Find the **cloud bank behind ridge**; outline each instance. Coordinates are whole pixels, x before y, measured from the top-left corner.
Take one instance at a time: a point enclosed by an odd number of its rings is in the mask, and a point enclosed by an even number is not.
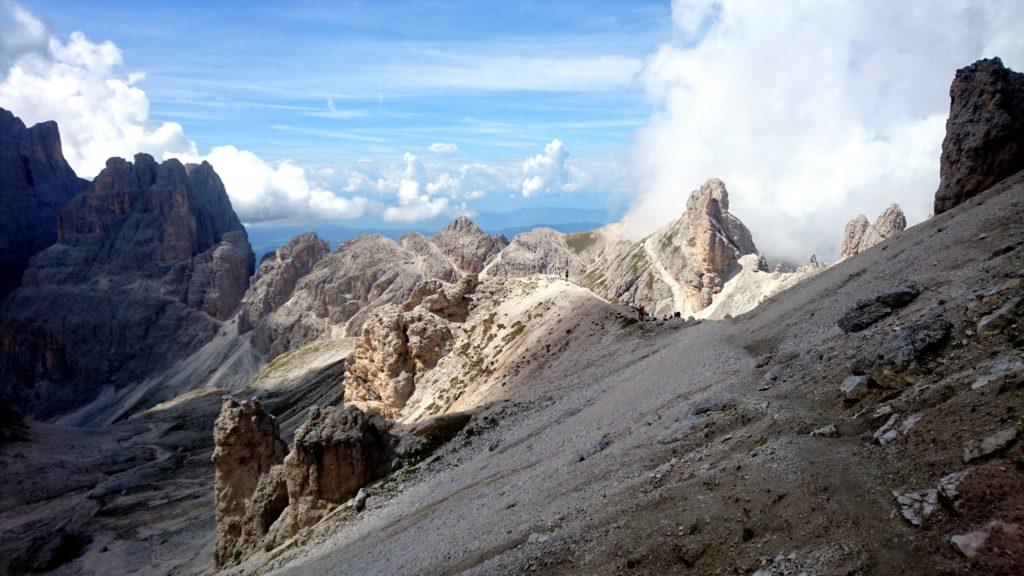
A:
[[[873,219],[889,202],[900,202],[912,224],[927,217],[938,181],[938,163],[948,106],[948,88],[956,70],[982,57],[1001,56],[1008,67],[1024,67],[1024,4],[1015,1],[991,2],[794,1],[790,2],[676,0],[672,7],[678,38],[661,46],[647,61],[639,80],[658,110],[647,125],[638,131],[631,157],[639,193],[627,217],[627,232],[636,237],[649,233],[681,211],[688,193],[710,177],[721,177],[730,191],[731,210],[748,224],[762,253],[801,262],[813,254],[830,259],[835,257],[843,224],[861,211]]]

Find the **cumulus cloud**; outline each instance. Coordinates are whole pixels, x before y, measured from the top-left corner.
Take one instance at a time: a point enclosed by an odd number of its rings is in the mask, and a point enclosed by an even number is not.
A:
[[[437,142],[432,144],[428,147],[428,151],[431,153],[446,157],[454,155],[458,150],[458,146],[453,143],[447,143]]]
[[[120,49],[111,42],[94,43],[80,32],[73,32],[66,42],[54,37],[39,19],[14,2],[1,2],[0,11],[0,105],[22,118],[28,124],[54,119],[59,124],[65,157],[79,175],[90,178],[100,171],[108,158],[116,156],[130,158],[138,152],[147,152],[160,159],[175,157],[188,161],[208,160],[221,177],[237,214],[247,223],[286,219],[312,220],[359,217],[371,204],[364,198],[338,195],[313,181],[302,167],[286,161],[271,165],[254,154],[231,146],[214,147],[208,155],[200,155],[194,142],[186,138],[182,125],[172,122],[156,123],[149,119],[149,100],[139,84],[145,77],[141,74],[123,74],[120,69],[123,61]]]
[[[404,157],[406,165],[402,179],[398,183],[397,197],[398,206],[388,206],[383,213],[383,218],[388,221],[412,222],[432,218],[445,212],[448,208],[448,198],[435,196],[430,190],[430,186],[424,184],[427,178],[425,169],[416,156],[407,152]]]
[[[43,50],[25,50],[26,42],[38,42],[41,23],[17,5],[6,3],[0,7],[8,16],[0,20],[3,29],[0,37],[25,38],[25,42],[15,40],[11,45],[4,39],[0,61],[8,62],[0,87],[0,106],[12,111],[29,124],[53,119],[59,123],[66,159],[84,177],[94,177],[111,156],[130,157],[138,152],[148,152],[159,158],[172,153],[195,153],[194,144],[185,137],[181,125],[170,122],[156,124],[149,121],[149,103],[144,92],[136,85],[143,79],[142,75],[119,76],[116,71],[122,64],[122,52],[111,42],[93,43],[81,32],[73,32],[66,43],[49,36]]]
[[[834,258],[844,222],[858,213],[876,214],[892,201],[900,202],[912,223],[927,216],[938,179],[938,161],[948,107],[948,88],[956,69],[982,57],[1000,55],[1009,67],[1024,66],[1024,48],[1019,33],[1024,27],[1024,6],[1018,2],[962,2],[908,3],[883,0],[824,3],[813,1],[770,3],[753,0],[675,0],[672,13],[682,37],[661,47],[648,59],[638,80],[659,110],[636,136],[632,162],[640,192],[627,218],[627,229],[634,237],[649,233],[682,210],[687,194],[709,177],[722,177],[730,191],[731,209],[751,227],[760,249],[771,256],[803,261],[812,253]]]
[[[558,139],[554,139],[545,146],[544,153],[529,158],[523,162],[523,171],[524,177],[521,187],[522,196],[527,198],[559,189],[563,189],[569,181],[570,175],[566,167],[566,160],[569,154],[564,143]]]
[[[339,196],[314,182],[308,177],[305,169],[287,160],[273,167],[251,152],[237,149],[233,146],[220,146],[212,149],[209,154],[201,158],[184,156],[182,160],[194,162],[205,160],[213,165],[228,191],[233,191],[231,198],[233,208],[248,222],[258,222],[278,220],[285,218],[307,218],[315,214],[317,219],[347,219],[359,217],[367,210],[369,203],[365,198]]]

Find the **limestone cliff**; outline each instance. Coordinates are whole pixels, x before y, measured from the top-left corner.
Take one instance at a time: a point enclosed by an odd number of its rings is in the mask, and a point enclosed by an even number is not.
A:
[[[6,110],[0,109],[0,298],[17,287],[32,255],[54,243],[57,238],[58,217],[63,206],[76,194],[85,189],[88,183],[77,177],[63,156],[60,137],[56,123],[47,121],[27,129],[22,121]]]
[[[158,165],[151,156],[139,154],[133,163],[113,157],[87,190],[74,198],[62,209],[56,244],[35,255],[19,289],[11,294],[0,311],[0,350],[3,364],[0,392],[21,410],[38,417],[49,417],[87,403],[106,387],[121,388],[180,360],[213,338],[220,329],[220,322],[234,313],[248,285],[254,258],[244,229],[235,214],[220,179],[209,164],[185,165],[173,159]]]

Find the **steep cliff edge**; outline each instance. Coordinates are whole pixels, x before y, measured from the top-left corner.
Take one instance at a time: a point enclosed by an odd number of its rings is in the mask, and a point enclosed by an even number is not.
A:
[[[56,123],[47,121],[27,129],[22,121],[6,110],[0,108],[0,299],[17,287],[32,255],[53,244],[57,240],[58,217],[62,208],[74,195],[84,190],[89,183],[77,177],[63,156],[60,137]]]

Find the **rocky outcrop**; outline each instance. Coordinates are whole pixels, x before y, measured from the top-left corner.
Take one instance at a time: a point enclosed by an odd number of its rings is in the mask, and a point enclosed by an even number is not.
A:
[[[417,255],[390,239],[376,235],[365,235],[346,242],[314,264],[310,272],[298,280],[290,298],[256,323],[252,333],[253,348],[270,358],[323,336],[359,334],[367,316],[377,307],[404,302],[423,277]]]
[[[1006,68],[999,58],[980,60],[958,71],[950,89],[950,111],[946,126],[946,135],[943,142],[940,166],[940,185],[935,195],[934,212],[939,214],[956,206],[1024,168],[1024,75]]]
[[[22,121],[6,110],[0,109],[0,299],[17,287],[31,256],[53,244],[57,238],[58,218],[61,210],[72,197],[87,188],[88,182],[77,177],[63,156],[58,128],[55,122],[44,122],[27,129]]]
[[[279,500],[265,483],[256,504],[264,514],[255,513],[255,506],[247,514],[247,505],[261,483],[261,476],[284,460],[287,448],[280,438],[280,431],[275,418],[263,410],[256,400],[241,403],[225,396],[220,414],[214,425],[215,504],[216,508],[217,540],[215,558],[218,568],[241,557],[238,542],[243,533],[243,525],[248,525],[250,534],[246,541],[251,544],[253,526],[260,522],[267,524],[268,516],[265,512],[273,508],[273,503]]]
[[[429,239],[460,273],[480,273],[489,260],[495,256],[503,247],[500,242],[489,236],[467,217],[460,216],[437,234]]]
[[[841,245],[840,254],[841,259],[852,257],[887,239],[894,237],[906,229],[906,219],[898,204],[890,204],[879,216],[872,225],[862,213],[850,221],[845,226]]]
[[[533,274],[546,274],[563,273],[568,268],[571,278],[579,278],[586,270],[586,263],[567,245],[566,236],[550,228],[542,227],[515,236],[512,241],[484,270],[482,275],[486,277],[502,278],[521,277]]]
[[[243,332],[248,331],[263,318],[284,304],[291,296],[299,280],[311,272],[314,266],[330,252],[330,246],[313,232],[297,235],[280,249],[264,257],[245,295],[239,315],[239,329]]]
[[[296,431],[293,449],[286,459],[283,468],[284,479],[287,487],[288,507],[283,513],[278,526],[273,527],[271,537],[277,541],[291,537],[303,528],[313,525],[334,507],[354,497],[361,488],[382,477],[391,469],[396,441],[390,434],[388,422],[378,414],[361,410],[353,406],[342,408],[332,406],[323,408],[311,407],[307,422]]]
[[[209,341],[238,307],[252,271],[253,257],[244,229],[235,214],[220,179],[209,164],[185,165],[173,159],[158,165],[151,156],[139,154],[133,163],[114,157],[84,192],[71,199],[61,212],[57,243],[36,255],[24,275],[21,287],[9,296],[0,312],[0,393],[26,415],[48,417],[87,403],[104,387],[120,388],[168,367]]]
[[[676,220],[640,242],[621,241],[611,244],[583,277],[580,283],[609,298],[646,307],[657,315],[680,311],[686,316],[708,307],[727,281],[740,270],[739,260],[742,256],[757,253],[749,231],[735,216],[729,213],[728,191],[719,179],[711,179],[690,195],[684,213]]]
[[[471,302],[470,295],[474,292],[479,283],[477,275],[469,274],[460,279],[457,283],[452,284],[436,280],[426,280],[416,287],[403,307],[403,311],[410,311],[421,305],[424,310],[450,321],[462,322],[469,313]]]
[[[406,234],[399,243],[379,235],[360,236],[341,245],[336,251],[312,262],[310,258],[304,261],[309,268],[306,274],[297,265],[288,272],[289,276],[300,276],[286,298],[283,290],[275,291],[262,287],[269,282],[263,280],[263,266],[247,297],[241,322],[244,329],[253,328],[252,342],[255,349],[266,356],[273,357],[325,335],[361,335],[363,325],[375,309],[389,305],[402,305],[420,283],[430,280],[457,283],[481,270],[505,246],[501,238],[491,238],[467,218],[461,217],[431,238],[417,233]],[[268,259],[268,279],[280,268],[279,257]],[[309,242],[298,237],[292,243]]]
[[[437,315],[418,308],[406,313],[394,306],[386,306],[375,311],[365,324],[363,334],[354,352],[346,362],[346,390],[351,400],[371,403],[390,413],[401,410],[414,391],[417,376],[436,365],[437,361],[451,350],[453,335],[448,322]]]
[[[218,568],[233,564],[258,551],[269,551],[319,521],[334,508],[352,499],[362,488],[387,474],[397,463],[399,438],[391,434],[389,422],[376,412],[366,412],[357,407],[310,407],[307,421],[296,430],[292,452],[288,453],[275,419],[264,411],[257,401],[240,402],[225,397],[221,414],[214,428],[216,446],[213,458],[216,468],[215,492],[217,541],[215,559]]]

